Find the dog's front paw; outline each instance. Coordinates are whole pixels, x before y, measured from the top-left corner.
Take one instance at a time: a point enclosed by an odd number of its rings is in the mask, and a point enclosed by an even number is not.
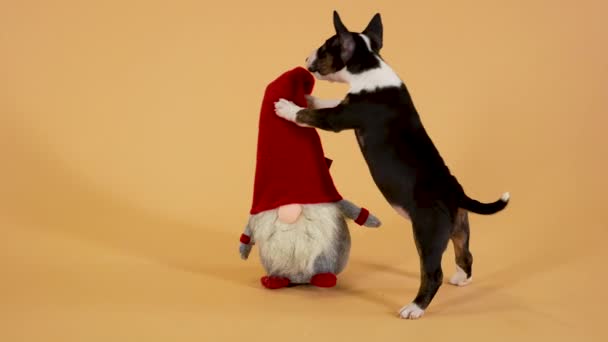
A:
[[[424,310],[420,308],[417,304],[413,303],[410,303],[402,308],[399,312],[399,314],[400,318],[407,319],[417,319],[421,318],[424,314]]]
[[[296,122],[296,116],[298,112],[303,109],[292,102],[281,98],[279,101],[275,102],[275,111],[278,116],[287,120],[294,122]]]

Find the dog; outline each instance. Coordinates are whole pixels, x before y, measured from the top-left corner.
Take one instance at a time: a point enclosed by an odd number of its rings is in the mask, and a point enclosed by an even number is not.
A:
[[[333,19],[335,33],[318,48],[314,50],[306,60],[306,68],[320,80],[346,83],[351,87],[343,100],[320,99],[312,96],[308,98],[309,108],[302,108],[284,99],[275,102],[275,113],[281,117],[302,126],[337,132],[345,130],[354,130],[357,141],[374,182],[384,197],[398,213],[411,221],[417,250],[420,258],[421,281],[417,295],[410,303],[399,310],[399,317],[406,319],[417,319],[422,317],[443,282],[442,256],[450,240],[454,245],[456,264],[456,272],[449,281],[452,285],[463,286],[471,283],[473,257],[469,248],[470,233],[468,212],[486,215],[494,214],[506,208],[511,195],[507,192],[493,203],[482,203],[469,197],[449,169],[426,131],[408,90],[403,81],[380,55],[383,44],[383,26],[380,13],[375,14],[365,29],[359,33],[349,31],[343,23],[338,13],[334,10]]]

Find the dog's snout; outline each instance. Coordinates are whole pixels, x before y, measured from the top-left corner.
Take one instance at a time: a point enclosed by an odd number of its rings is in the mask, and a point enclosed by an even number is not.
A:
[[[305,63],[307,67],[307,68],[310,72],[314,72],[314,67],[316,60],[316,50],[312,52],[311,53],[308,57],[306,57]]]

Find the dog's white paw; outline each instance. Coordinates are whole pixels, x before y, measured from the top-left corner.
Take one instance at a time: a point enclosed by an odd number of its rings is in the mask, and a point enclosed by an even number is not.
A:
[[[419,307],[418,305],[414,303],[410,303],[402,308],[399,312],[399,314],[400,318],[407,319],[417,319],[421,318],[424,314],[424,310]]]
[[[281,99],[275,103],[275,111],[278,116],[290,121],[295,122],[297,113],[302,109],[303,109],[292,102],[285,99]]]
[[[449,281],[450,284],[457,286],[465,286],[471,283],[472,279],[472,277],[467,278],[467,274],[466,273],[462,268],[457,265],[456,266],[456,272],[451,278]]]

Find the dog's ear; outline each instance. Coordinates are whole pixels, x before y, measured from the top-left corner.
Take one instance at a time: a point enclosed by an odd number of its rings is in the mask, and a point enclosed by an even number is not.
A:
[[[368,25],[362,33],[368,37],[369,37],[372,44],[372,49],[379,52],[382,47],[383,41],[383,27],[380,13],[376,13],[369,23]]]
[[[346,27],[343,23],[337,11],[334,10],[333,15],[333,19],[334,25],[341,47],[341,57],[344,63],[347,63],[353,55],[355,48],[355,41],[353,35]]]
[[[347,33],[349,32],[348,30],[343,23],[337,11],[335,10],[334,9],[333,15],[333,19],[334,27],[336,31],[337,34]]]

